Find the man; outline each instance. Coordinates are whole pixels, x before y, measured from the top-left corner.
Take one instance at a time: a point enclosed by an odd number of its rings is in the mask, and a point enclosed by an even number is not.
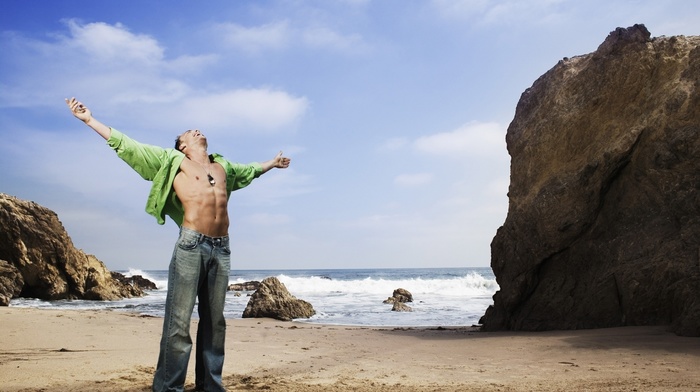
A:
[[[282,152],[269,161],[244,165],[227,161],[220,155],[207,153],[207,138],[198,130],[190,130],[178,136],[174,149],[142,144],[95,119],[90,110],[75,98],[65,99],[73,115],[97,132],[118,155],[145,179],[153,182],[145,210],[156,218],[159,224],[163,224],[168,214],[181,229],[169,267],[168,287],[160,352],[153,383],[153,391],[183,391],[192,342],[189,330],[194,305],[197,296],[199,320],[197,332],[195,382],[198,391],[224,391],[221,378],[225,349],[224,345],[226,324],[223,314],[230,266],[228,199],[232,191],[245,187],[254,179],[273,168],[288,168],[291,159],[282,156]]]

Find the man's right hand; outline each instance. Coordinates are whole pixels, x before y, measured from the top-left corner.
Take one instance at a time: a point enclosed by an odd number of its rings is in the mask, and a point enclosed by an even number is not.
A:
[[[68,106],[75,117],[86,123],[92,118],[91,111],[80,102],[73,98],[65,100]]]

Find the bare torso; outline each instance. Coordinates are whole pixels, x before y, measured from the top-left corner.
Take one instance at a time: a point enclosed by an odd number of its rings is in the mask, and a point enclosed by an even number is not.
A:
[[[207,176],[207,170],[200,164],[185,157],[180,166],[180,170],[174,180],[173,187],[184,208],[184,218],[182,226],[212,237],[218,237],[228,235],[229,220],[227,206],[226,177],[223,168],[217,163],[211,163],[209,167],[210,173],[216,182],[213,187],[210,183]]]

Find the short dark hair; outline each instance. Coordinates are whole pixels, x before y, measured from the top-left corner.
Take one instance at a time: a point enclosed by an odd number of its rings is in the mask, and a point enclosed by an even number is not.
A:
[[[191,128],[190,130],[185,131],[184,133],[177,136],[175,140],[175,149],[179,151],[182,151],[180,150],[181,142],[181,136],[187,133],[192,132]]]

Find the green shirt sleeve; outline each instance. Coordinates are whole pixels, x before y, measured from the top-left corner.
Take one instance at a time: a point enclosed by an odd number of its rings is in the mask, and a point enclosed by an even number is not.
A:
[[[116,151],[117,155],[138,173],[144,179],[152,182],[145,209],[147,213],[155,217],[160,225],[164,224],[166,215],[170,216],[179,227],[182,223],[184,215],[182,206],[172,187],[173,182],[181,163],[184,158],[184,154],[172,148],[168,149],[141,143],[130,138],[112,127],[110,137],[107,141],[108,145]]]
[[[246,164],[236,163],[228,161],[218,154],[212,154],[214,161],[222,165],[226,172],[227,176],[227,191],[229,194],[234,191],[248,186],[251,182],[262,174],[262,166],[257,162]]]
[[[160,170],[163,163],[167,162],[167,153],[165,148],[141,143],[134,140],[117,130],[111,127],[111,135],[107,142],[110,147],[116,151],[117,155],[134,169],[145,180],[152,181]]]

